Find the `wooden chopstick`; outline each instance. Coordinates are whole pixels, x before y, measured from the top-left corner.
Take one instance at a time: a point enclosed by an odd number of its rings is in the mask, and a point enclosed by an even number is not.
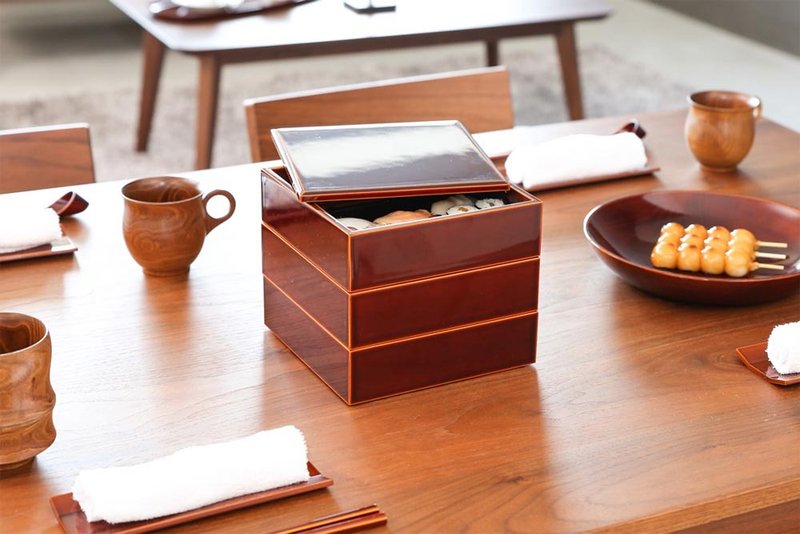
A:
[[[329,534],[351,532],[384,524],[388,521],[387,515],[379,510],[378,506],[373,504],[365,507],[322,517],[300,525],[272,532],[271,534],[295,534],[300,533]]]

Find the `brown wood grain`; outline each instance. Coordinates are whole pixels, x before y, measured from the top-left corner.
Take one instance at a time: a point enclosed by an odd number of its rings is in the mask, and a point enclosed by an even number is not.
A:
[[[4,193],[70,185],[91,183],[95,181],[89,130],[89,125],[81,123],[0,131],[0,194]]]
[[[759,509],[749,514],[745,513],[707,523],[683,530],[681,534],[721,534],[731,532],[768,532],[774,534],[789,534],[798,531],[798,516],[800,516],[800,500],[795,499],[763,509]]]
[[[91,207],[65,224],[65,231],[81,248],[74,256],[0,265],[0,306],[38,316],[50,327],[53,343],[52,383],[58,397],[54,415],[58,438],[25,473],[0,480],[0,524],[12,532],[59,532],[47,498],[68,491],[80,469],[134,463],[161,456],[185,446],[230,439],[285,424],[296,424],[305,434],[314,464],[336,482],[329,490],[211,518],[174,529],[178,532],[264,532],[375,502],[392,519],[383,531],[414,532],[578,531],[603,528],[635,532],[685,529],[737,516],[752,532],[778,518],[798,519],[798,511],[788,504],[799,499],[800,396],[797,389],[775,386],[757,377],[739,362],[734,348],[765,340],[776,323],[800,320],[797,294],[762,306],[723,308],[684,305],[653,298],[619,281],[593,254],[581,231],[582,218],[596,204],[617,196],[661,188],[710,190],[758,196],[800,207],[800,135],[766,119],[758,123],[754,147],[737,172],[723,177],[703,172],[687,150],[682,133],[687,110],[638,115],[648,134],[646,141],[663,168],[657,175],[545,192],[537,364],[523,368],[348,408],[263,327],[259,164],[190,174],[207,190],[217,186],[233,192],[238,211],[209,239],[186,279],[148,279],[127,253],[121,234],[120,182],[77,187]],[[582,132],[607,134],[628,118],[617,117],[536,128],[529,134],[535,138]],[[54,190],[19,194],[26,198],[52,201]]]
[[[278,159],[278,154],[270,133],[273,128],[292,127],[458,119],[471,132],[481,132],[511,128],[514,122],[508,71],[504,66],[398,79],[258,98],[246,101],[245,106],[253,162]]]
[[[128,250],[149,276],[166,276],[183,275],[190,269],[190,265],[201,251],[207,235],[217,226],[230,218],[235,209],[235,200],[229,192],[222,190],[215,190],[204,195],[194,182],[178,177],[154,177],[135,180],[122,189],[125,204],[122,231]],[[221,217],[210,217],[206,204],[216,195],[225,197],[228,202],[228,211]]]
[[[487,63],[495,66],[499,61],[497,44],[501,39],[539,35],[554,35],[557,39],[568,106],[571,118],[580,118],[582,113],[576,56],[572,28],[575,22],[594,20],[608,16],[612,10],[604,0],[541,1],[464,2],[457,0],[405,0],[397,10],[369,15],[358,14],[342,5],[341,0],[317,0],[285,9],[277,9],[257,15],[178,23],[154,18],[149,11],[150,0],[111,0],[115,5],[153,38],[145,38],[142,98],[136,145],[139,150],[146,148],[164,48],[196,56],[201,63],[198,90],[198,110],[196,138],[196,167],[204,168],[210,165],[221,71],[224,64],[324,55],[479,41],[487,42]]]
[[[490,4],[466,4],[460,0],[440,0],[434,3],[424,0],[407,0],[395,11],[370,15],[358,14],[346,8],[340,0],[315,0],[306,4],[253,16],[235,17],[182,24],[153,18],[149,11],[150,0],[112,0],[113,4],[171,50],[192,54],[198,54],[220,51],[230,60],[259,54],[264,58],[281,58],[424,45],[470,41],[483,41],[553,32],[555,25],[562,21],[596,20],[608,16],[612,9],[605,0],[575,0],[568,2],[549,0],[538,2],[503,1]]]
[[[198,105],[197,124],[196,153],[195,169],[205,169],[210,167],[213,141],[216,125],[219,89],[222,64],[217,56],[213,54],[207,54],[200,57],[197,105]]]
[[[730,172],[746,156],[752,145],[755,132],[755,123],[762,113],[761,100],[748,94],[723,91],[705,91],[691,94],[690,99],[690,106],[685,129],[686,138],[690,149],[699,162],[710,170],[721,172]]]
[[[156,104],[156,100],[166,47],[149,33],[143,31],[142,53],[142,86],[140,98],[139,115],[135,148],[138,151],[146,151],[148,146],[150,132]]]
[[[560,60],[562,80],[566,97],[568,111],[570,119],[575,120],[583,118],[583,103],[581,94],[580,81],[578,66],[578,55],[573,22],[566,22],[561,24],[560,28],[556,34],[556,42]]]
[[[53,443],[56,436],[52,415],[56,399],[50,381],[51,351],[51,341],[46,325],[34,317],[18,313],[0,313],[0,477],[26,463]]]
[[[386,516],[376,505],[372,505],[359,509],[340,513],[313,520],[307,523],[272,533],[270,534],[296,534],[311,531],[319,534],[324,533],[329,534],[354,531],[363,529],[378,524],[385,524],[387,520]]]

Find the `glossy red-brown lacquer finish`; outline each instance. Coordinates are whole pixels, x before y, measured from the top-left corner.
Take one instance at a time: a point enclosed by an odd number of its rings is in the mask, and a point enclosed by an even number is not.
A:
[[[355,404],[521,366],[528,365],[535,361],[538,313],[533,312],[437,333],[350,351],[323,330],[314,319],[298,307],[265,277],[264,291],[265,322],[277,337],[348,404]]]
[[[663,190],[628,196],[607,202],[591,211],[584,223],[584,231],[601,259],[622,278],[633,285],[650,293],[672,300],[717,305],[744,305],[760,303],[797,295],[800,285],[800,211],[789,206],[760,198],[695,191]],[[738,228],[748,228],[760,241],[786,242],[789,248],[769,250],[788,255],[784,261],[764,260],[784,265],[784,271],[756,270],[741,278],[734,278],[653,268],[650,262],[650,253],[660,233],[661,226],[672,221],[685,225],[694,223],[706,226],[724,226],[731,230]]]
[[[293,180],[292,185],[301,201],[305,202],[422,196],[426,195],[507,191],[510,185],[459,121],[449,120],[416,122],[288,128],[279,128],[272,131],[274,143]],[[339,153],[334,166],[324,154]]]
[[[265,324],[305,363],[349,405],[534,363],[536,344],[542,202],[514,186],[508,191],[473,195],[505,199],[506,206],[353,232],[335,220],[342,217],[373,219],[395,210],[427,208],[442,196],[402,197],[318,203],[300,202],[285,171],[262,170],[262,235]]]
[[[430,206],[430,197],[401,198],[356,202],[331,203],[324,209],[317,204],[301,203],[290,185],[288,175],[280,170],[281,176],[265,168],[262,172],[263,220],[297,250],[348,291],[369,288],[510,261],[538,256],[541,248],[541,202],[526,192],[513,186],[504,196],[511,205],[463,215],[431,219],[411,224],[403,224],[352,232],[335,222],[325,209],[333,210],[338,217],[355,216],[371,219],[397,209],[414,209]],[[484,196],[498,196],[496,192]]]
[[[771,383],[781,386],[787,386],[800,384],[800,373],[784,374],[778,373],[770,361],[767,352],[767,342],[764,342],[737,348],[736,351],[740,359],[745,366],[758,376]]]
[[[348,292],[333,282],[300,255],[271,230],[265,227],[262,231],[264,275],[298,305],[317,320],[322,327],[347,347],[352,348],[505,316],[532,311],[537,308],[539,261],[537,257],[459,273],[428,278],[412,282],[392,285],[377,289]]]

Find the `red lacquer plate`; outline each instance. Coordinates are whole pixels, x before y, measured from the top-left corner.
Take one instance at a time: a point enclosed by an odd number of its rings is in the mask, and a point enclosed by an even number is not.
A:
[[[233,498],[196,509],[150,520],[113,524],[102,521],[88,522],[81,508],[70,493],[55,496],[50,499],[51,506],[64,532],[68,534],[133,534],[157,531],[196,520],[272,501],[325,488],[333,484],[333,480],[323,476],[309,461],[308,466],[310,477],[309,481]]]
[[[737,354],[746,367],[762,378],[776,385],[785,386],[794,385],[800,383],[800,373],[786,374],[778,373],[769,361],[766,351],[767,346],[767,342],[762,342],[757,344],[741,347],[736,349]]]
[[[611,200],[594,208],[584,220],[584,233],[602,261],[624,281],[647,292],[667,299],[700,304],[732,306],[757,304],[797,295],[800,290],[800,210],[774,201],[752,197],[696,191],[658,190]],[[788,248],[768,250],[788,255],[785,260],[769,260],[784,266],[784,270],[756,270],[741,278],[733,278],[723,275],[710,275],[655,268],[650,264],[650,254],[664,224],[673,221],[685,225],[695,223],[707,226],[724,226],[731,230],[738,228],[748,228],[759,240],[788,243]]]

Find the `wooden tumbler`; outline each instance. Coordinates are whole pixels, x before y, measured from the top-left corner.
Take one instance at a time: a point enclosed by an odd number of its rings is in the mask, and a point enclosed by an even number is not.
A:
[[[155,177],[136,180],[124,186],[122,192],[125,201],[123,225],[123,234],[128,248],[135,261],[142,266],[145,274],[156,276],[171,276],[185,273],[201,251],[206,235],[217,226],[229,219],[235,210],[236,203],[231,193],[221,190],[214,190],[204,196],[195,183],[181,177]],[[219,219],[208,215],[207,202],[216,195],[227,197],[229,204],[228,212]]]
[[[55,404],[55,394],[50,384],[51,340],[46,326],[39,319],[18,313],[0,313],[0,470],[5,471],[19,468],[32,461],[35,456],[50,446],[55,439],[56,433],[51,414]]]
[[[732,172],[748,153],[754,141],[755,123],[762,113],[762,104],[758,97],[736,92],[722,91],[704,91],[689,95],[690,108],[685,125],[685,137],[690,150],[703,168],[717,172]]]

